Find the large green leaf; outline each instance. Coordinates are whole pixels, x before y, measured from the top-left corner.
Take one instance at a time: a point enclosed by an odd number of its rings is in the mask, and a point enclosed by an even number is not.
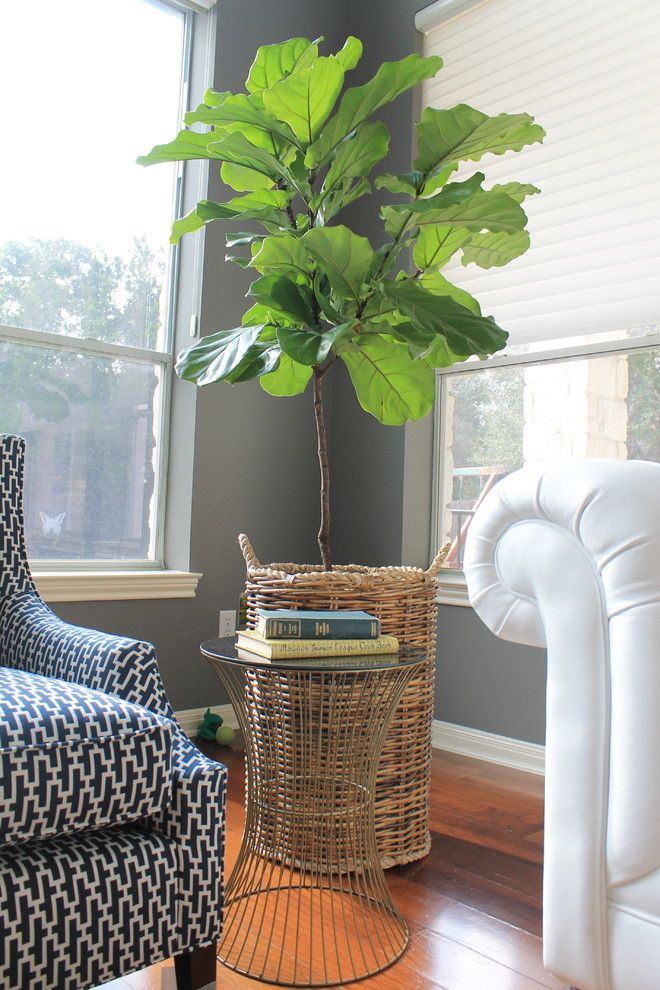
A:
[[[434,271],[421,276],[418,281],[421,286],[426,290],[438,296],[448,296],[473,313],[481,316],[481,310],[479,302],[467,291],[455,285],[445,278],[440,272]]]
[[[277,119],[287,122],[300,142],[308,145],[316,138],[333,107],[343,85],[344,71],[335,57],[319,57],[307,68],[293,72],[268,89],[264,90],[262,95],[265,106]]]
[[[220,172],[222,181],[236,191],[255,191],[259,189],[267,189],[272,188],[274,184],[274,180],[267,176],[244,166],[223,161]]]
[[[438,168],[434,170],[424,179],[421,189],[421,195],[425,197],[430,196],[443,187],[451,176],[460,167],[455,162]]]
[[[372,79],[362,86],[350,88],[344,93],[337,112],[324,128],[320,136],[307,151],[306,162],[309,166],[317,166],[328,161],[334,149],[347,135],[379,108],[424,80],[436,74],[442,65],[442,59],[436,56],[424,58],[416,54],[412,54],[399,61],[383,63]]]
[[[397,425],[424,417],[432,408],[435,395],[435,381],[432,369],[423,360],[413,360],[405,343],[375,333],[362,336],[358,345],[342,351],[341,356],[348,370],[360,405],[384,424]]]
[[[230,205],[241,212],[251,209],[258,209],[261,205],[269,207],[279,212],[285,212],[290,202],[290,196],[286,191],[278,189],[270,189],[268,190],[257,190],[240,197],[235,197],[230,201]]]
[[[312,373],[312,368],[301,364],[289,357],[286,353],[282,353],[276,369],[260,377],[260,385],[266,392],[274,396],[292,396],[304,392]]]
[[[462,265],[473,263],[484,269],[503,266],[526,252],[530,245],[530,235],[525,229],[510,233],[489,231],[470,235],[464,248],[462,258]],[[520,205],[529,196],[541,193],[535,185],[511,182],[493,186],[489,192],[505,194]]]
[[[202,228],[210,221],[220,219],[233,219],[240,215],[238,211],[225,204],[216,203],[212,201],[200,201],[195,208],[183,217],[176,220],[173,224],[170,237],[170,243],[175,244],[187,233],[194,232]]]
[[[327,222],[357,199],[371,191],[371,187],[369,182],[366,178],[348,179],[324,198],[318,214]]]
[[[297,188],[297,184],[288,168],[276,156],[264,149],[257,147],[247,140],[242,133],[231,133],[217,137],[223,132],[215,132],[215,140],[209,144],[209,150],[213,150],[214,156],[228,162],[246,167],[262,174],[275,181],[279,179]]]
[[[258,92],[269,88],[288,75],[295,69],[304,55],[311,52],[315,56],[319,47],[308,39],[299,37],[290,39],[282,43],[272,44],[258,48],[255,59],[251,67],[246,84],[246,89],[251,93]]]
[[[525,253],[530,245],[530,236],[527,230],[521,230],[513,233],[501,233],[489,232],[471,235],[464,246],[461,261],[464,266],[473,263],[482,268],[500,267],[506,264]]]
[[[494,185],[489,191],[495,193],[503,193],[513,199],[516,203],[521,204],[527,197],[538,194],[542,191],[538,187],[531,184],[512,181],[507,183]]]
[[[387,155],[389,143],[389,134],[386,126],[378,121],[361,125],[356,131],[354,136],[340,144],[324,181],[324,192],[349,179],[366,176],[377,162]]]
[[[404,193],[416,197],[418,187],[422,184],[424,178],[423,173],[417,171],[394,175],[387,173],[377,177],[374,183],[377,189],[385,189],[392,193]]]
[[[483,173],[475,173],[472,177],[462,182],[451,183],[431,198],[427,199],[415,199],[410,202],[382,208],[381,213],[385,221],[385,228],[391,234],[398,236],[407,223],[414,224],[418,222],[417,215],[431,212],[440,215],[443,210],[447,210],[472,199],[477,192],[481,191],[481,184],[484,178]]]
[[[343,297],[358,303],[360,290],[373,259],[373,251],[367,238],[357,235],[342,224],[333,227],[317,228],[308,231],[301,239],[308,251],[323,269],[334,291]]]
[[[170,238],[171,243],[176,243],[185,234],[199,230],[211,221],[220,219],[229,220],[239,219],[244,220],[255,220],[267,224],[277,224],[284,221],[284,213],[288,200],[286,193],[280,190],[259,190],[242,197],[236,197],[225,204],[211,201],[200,201],[190,213],[174,222]]]
[[[501,114],[493,118],[463,103],[447,110],[425,109],[416,127],[417,134],[418,154],[414,164],[415,168],[426,173],[436,172],[440,167],[463,161],[477,161],[486,153],[500,155],[509,150],[519,151],[526,145],[542,141],[545,133],[542,127],[534,123],[533,118],[527,114]]]
[[[370,333],[389,334],[406,344],[411,357],[416,358],[424,355],[429,349],[437,335],[423,330],[407,319],[387,324],[383,321],[379,323],[363,322],[363,333]]]
[[[256,303],[243,314],[241,321],[241,326],[248,326],[260,324],[264,325],[264,329],[260,337],[260,340],[276,341],[276,327],[272,323],[272,318],[270,309],[258,303]]]
[[[225,377],[225,381],[235,384],[260,378],[274,370],[278,365],[282,355],[279,345],[259,341],[253,345],[247,353],[238,367]]]
[[[455,227],[430,224],[421,228],[413,249],[413,260],[418,269],[425,271],[432,268],[436,269],[441,267],[462,247],[471,236],[468,231]]]
[[[264,328],[261,324],[256,326],[244,326],[230,330],[225,330],[203,337],[196,343],[179,354],[176,364],[176,372],[182,378],[201,386],[227,378],[241,363],[258,339]]]
[[[343,47],[335,56],[337,60],[340,64],[344,72],[354,69],[360,60],[363,49],[362,42],[357,38],[353,36],[348,36]]]
[[[229,232],[225,234],[226,242],[227,247],[246,246],[252,246],[257,242],[255,249],[258,251],[264,238],[263,233],[239,231],[240,232]]]
[[[511,232],[523,229],[527,221],[527,217],[523,209],[510,197],[502,193],[483,190],[454,205],[443,206],[439,205],[445,192],[452,187],[448,186],[442,192],[429,199],[417,200],[409,204],[385,207],[381,211],[387,230],[395,232],[400,227],[402,219],[409,215],[414,225],[439,224],[462,228],[477,233],[485,230]]]
[[[321,364],[326,360],[335,344],[350,335],[353,325],[352,321],[332,328],[322,333],[318,333],[291,327],[277,328],[277,338],[283,352],[296,361],[302,364],[311,366]]]
[[[320,308],[322,315],[327,322],[332,325],[338,325],[342,323],[342,317],[335,303],[330,297],[332,291],[330,283],[323,269],[319,268],[314,275],[313,283],[315,296]]]
[[[252,259],[251,266],[263,274],[304,275],[309,276],[310,264],[308,254],[300,238],[292,234],[284,232],[281,234],[269,236],[264,239],[258,252]]]
[[[221,157],[209,145],[216,139],[213,133],[200,133],[188,130],[182,130],[172,142],[156,146],[148,154],[137,158],[137,163],[144,166],[160,163],[202,159],[216,159]]]
[[[430,367],[435,368],[452,366],[454,363],[465,361],[470,356],[470,352],[458,354],[453,351],[449,345],[446,338],[441,335],[437,335],[429,347],[424,353],[424,359]]]
[[[417,200],[413,203],[404,205],[410,207],[413,211],[430,209],[431,204],[435,210],[465,202],[470,199],[477,193],[482,191],[482,184],[485,177],[483,173],[477,172],[466,180],[447,184],[443,189],[431,197]]]
[[[386,327],[382,323],[372,323],[362,324],[366,333],[386,333],[405,343],[412,358],[422,358],[428,366],[433,368],[449,366],[457,362],[466,360],[469,354],[455,354],[450,348],[445,337],[441,334],[423,329],[418,325],[409,320],[401,320],[398,313],[390,314],[391,319]]]
[[[209,107],[216,107],[221,105],[225,100],[233,95],[230,91],[216,91],[209,87],[204,93],[203,104]]]
[[[403,316],[410,319],[421,328],[444,335],[452,351],[457,354],[491,354],[502,348],[507,340],[507,333],[499,327],[491,317],[484,317],[474,313],[448,296],[437,296],[412,280],[382,283],[382,292],[386,301],[396,307]]]
[[[284,321],[299,325],[314,323],[314,314],[310,304],[309,290],[305,291],[304,287],[295,283],[283,275],[265,275],[252,283],[249,289],[249,294],[259,304],[271,312],[274,320],[278,322]]]
[[[275,117],[266,108],[260,95],[237,94],[228,96],[218,106],[208,107],[203,104],[195,110],[186,114],[185,120],[188,125],[197,122],[222,127],[239,124],[244,132],[244,124],[278,138],[286,143],[297,145],[295,137],[289,126]],[[272,150],[277,150],[273,145]]]

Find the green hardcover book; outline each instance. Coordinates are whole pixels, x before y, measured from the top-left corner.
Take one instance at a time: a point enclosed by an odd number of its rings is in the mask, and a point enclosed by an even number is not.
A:
[[[267,639],[377,639],[380,635],[380,619],[366,612],[355,610],[324,610],[320,611],[282,609],[278,610],[261,610],[256,630]]]

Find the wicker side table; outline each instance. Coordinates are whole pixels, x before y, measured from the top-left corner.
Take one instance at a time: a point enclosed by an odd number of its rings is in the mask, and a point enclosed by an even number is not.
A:
[[[382,971],[400,957],[408,944],[408,929],[390,897],[379,860],[374,823],[376,773],[389,722],[407,683],[426,659],[422,652],[409,650],[387,657],[341,657],[268,661],[235,648],[232,640],[204,642],[201,652],[210,660],[227,690],[246,741],[246,822],[241,848],[226,890],[224,930],[219,944],[219,959],[232,970],[265,982],[304,987],[329,986],[357,980]]]

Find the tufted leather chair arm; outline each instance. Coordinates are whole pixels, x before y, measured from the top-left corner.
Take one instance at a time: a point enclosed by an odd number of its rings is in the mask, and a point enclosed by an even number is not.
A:
[[[660,867],[660,788],[657,781],[657,754],[660,750],[660,663],[658,636],[660,625],[660,465],[647,462],[571,461],[544,469],[526,469],[506,477],[487,497],[470,527],[465,556],[465,570],[471,602],[487,626],[501,638],[547,648],[546,828],[544,886],[544,956],[547,967],[584,990],[610,990],[607,931],[607,900],[612,888],[644,876]]]

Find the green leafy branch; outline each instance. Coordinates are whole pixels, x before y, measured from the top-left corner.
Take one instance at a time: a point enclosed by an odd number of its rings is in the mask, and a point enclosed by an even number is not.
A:
[[[355,200],[372,192],[371,172],[389,153],[389,132],[383,123],[372,118],[382,107],[438,72],[443,61],[413,54],[399,61],[383,63],[372,78],[360,86],[344,88],[346,74],[357,66],[363,49],[359,40],[351,36],[336,55],[319,55],[319,41],[298,38],[259,48],[242,94],[208,91],[201,105],[185,117],[186,127],[169,144],[159,145],[138,161],[142,164],[197,159],[219,161],[221,179],[237,194],[223,203],[204,200],[172,226],[172,242],[217,220],[239,223],[242,231],[227,235],[228,260],[258,273],[248,292],[252,302],[239,327],[211,333],[178,356],[178,375],[199,385],[258,379],[263,390],[278,396],[301,394],[312,378],[322,489],[319,541],[324,566],[330,567],[329,475],[322,396],[322,380],[337,359],[345,364],[361,406],[385,424],[398,425],[427,415],[435,399],[434,369],[476,355],[484,357],[502,348],[508,335],[490,316],[483,316],[477,300],[445,278],[439,270],[455,256],[484,268],[504,265],[530,246],[523,200],[539,190],[516,182],[485,189],[483,171],[453,182],[454,172],[489,155],[500,155],[542,140],[545,132],[526,114],[489,116],[464,104],[445,110],[426,109],[416,127],[418,153],[410,173],[379,175],[374,185],[405,200],[381,207],[385,242],[377,248],[335,218]],[[415,268],[395,270],[403,253],[411,250]]]

